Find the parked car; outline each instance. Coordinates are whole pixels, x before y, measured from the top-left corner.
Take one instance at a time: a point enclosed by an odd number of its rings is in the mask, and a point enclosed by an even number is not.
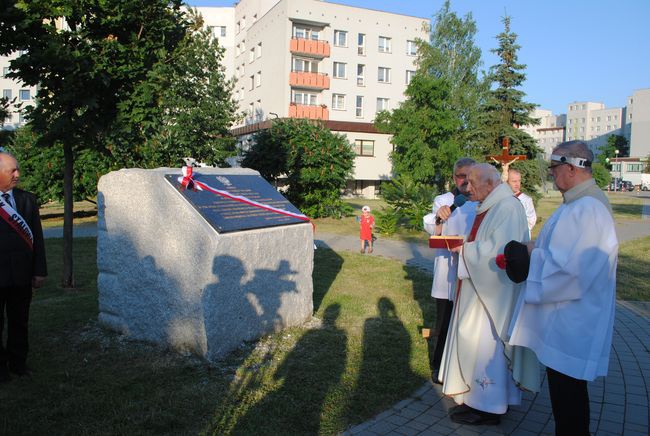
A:
[[[626,180],[621,181],[617,179],[613,179],[610,183],[609,188],[610,191],[633,191],[635,188],[633,184],[629,181],[624,181]]]

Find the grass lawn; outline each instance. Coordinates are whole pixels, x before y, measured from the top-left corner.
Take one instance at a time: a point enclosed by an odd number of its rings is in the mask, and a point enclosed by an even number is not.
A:
[[[305,327],[291,329],[244,345],[213,367],[192,356],[182,356],[149,344],[129,341],[122,336],[102,329],[97,325],[96,243],[94,238],[75,239],[75,272],[77,291],[60,290],[62,239],[46,240],[51,275],[45,287],[37,292],[32,305],[30,366],[35,370],[31,379],[15,379],[0,388],[0,434],[83,434],[102,435],[125,434],[334,434],[366,420],[415,391],[430,375],[427,344],[418,334],[419,327],[432,325],[434,308],[429,293],[431,276],[391,260],[351,253],[320,249],[315,252],[314,287],[314,319]],[[650,236],[620,246],[618,298],[650,301]]]
[[[410,394],[430,376],[427,345],[418,335],[418,328],[433,321],[429,276],[391,260],[321,249],[316,252],[313,328],[295,328],[244,345],[216,366],[210,366],[191,356],[184,357],[148,344],[128,341],[119,335],[102,329],[97,325],[96,244],[94,239],[75,239],[75,273],[78,291],[63,291],[59,286],[62,239],[46,240],[50,267],[50,277],[45,288],[37,291],[32,306],[30,324],[31,349],[29,362],[34,372],[31,379],[15,379],[0,388],[0,434],[291,434],[335,434],[351,424],[361,422]]]

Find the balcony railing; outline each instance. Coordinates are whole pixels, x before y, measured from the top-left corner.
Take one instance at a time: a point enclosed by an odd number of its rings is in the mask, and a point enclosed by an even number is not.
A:
[[[326,41],[314,40],[299,38],[292,38],[290,42],[290,52],[296,54],[302,54],[322,58],[330,56],[330,44]]]
[[[294,118],[303,118],[312,119],[329,120],[329,111],[325,105],[303,105],[291,103],[289,107],[289,117]]]
[[[290,86],[296,87],[316,89],[329,89],[330,85],[330,81],[329,77],[325,74],[321,73],[301,72],[291,72],[289,81]]]

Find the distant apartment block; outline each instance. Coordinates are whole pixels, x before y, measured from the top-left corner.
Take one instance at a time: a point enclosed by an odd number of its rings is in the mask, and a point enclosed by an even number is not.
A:
[[[535,109],[531,117],[540,120],[540,124],[535,126],[523,126],[521,129],[525,131],[536,140],[539,147],[543,149],[545,159],[548,159],[553,148],[560,143],[565,141],[565,137],[566,115],[553,115],[551,111],[542,109]]]
[[[235,80],[234,96],[245,116],[241,123],[233,128],[233,132],[239,139],[240,149],[247,150],[254,133],[269,126],[274,118],[302,118],[322,120],[329,129],[346,136],[356,152],[354,179],[348,185],[349,194],[374,197],[379,193],[381,181],[392,178],[389,154],[392,150],[390,135],[378,133],[372,123],[378,111],[396,108],[404,99],[404,92],[416,68],[416,39],[428,37],[423,27],[429,19],[395,14],[315,0],[241,0],[232,8],[198,8],[208,26],[225,35],[223,45],[226,49],[225,67]]]
[[[10,114],[6,119],[0,120],[1,128],[7,130],[13,130],[23,125],[25,121],[23,114],[26,107],[35,105],[34,99],[38,88],[27,86],[21,83],[6,77],[10,70],[10,62],[21,54],[19,51],[8,56],[0,56],[0,89],[2,89],[2,97],[6,98],[9,102],[14,102],[9,106]]]

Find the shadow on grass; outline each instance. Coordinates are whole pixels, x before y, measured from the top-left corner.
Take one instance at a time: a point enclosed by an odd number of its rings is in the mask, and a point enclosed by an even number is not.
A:
[[[377,305],[378,316],[366,319],[363,330],[363,339],[362,362],[356,389],[351,406],[351,410],[355,421],[361,417],[370,415],[377,410],[375,405],[389,402],[395,392],[408,392],[417,376],[413,372],[411,368],[412,346],[411,338],[396,309],[395,305],[389,298],[381,297]],[[395,377],[386,377],[387,367],[391,373],[400,375]],[[374,399],[368,402],[369,395]]]
[[[61,219],[65,216],[63,212],[45,212],[41,209],[41,216],[40,214],[42,220],[57,219]],[[79,211],[73,211],[73,218],[81,218],[97,216],[97,210],[83,210]]]
[[[325,296],[330,289],[334,281],[342,268],[343,262],[343,258],[325,244],[321,243],[318,249],[314,251],[314,260],[313,283],[314,286],[313,301],[314,308],[312,312],[317,313]]]
[[[615,204],[611,204],[614,214],[619,215],[623,215],[627,217],[637,218],[641,217],[643,206],[635,204],[619,204],[613,203]]]
[[[322,427],[323,408],[328,401],[329,408],[336,407],[335,389],[339,384],[345,368],[346,359],[347,337],[345,331],[337,326],[337,320],[340,316],[341,308],[339,304],[332,304],[324,310],[322,328],[308,331],[302,336],[275,371],[266,370],[267,374],[261,378],[270,377],[278,387],[265,395],[241,416],[221,414],[219,422],[208,430],[212,434],[229,434],[240,435],[263,434],[273,435],[286,434],[311,434],[328,433]],[[231,386],[232,393],[239,394],[250,389],[245,385],[251,382],[251,374],[245,374],[242,386]]]

